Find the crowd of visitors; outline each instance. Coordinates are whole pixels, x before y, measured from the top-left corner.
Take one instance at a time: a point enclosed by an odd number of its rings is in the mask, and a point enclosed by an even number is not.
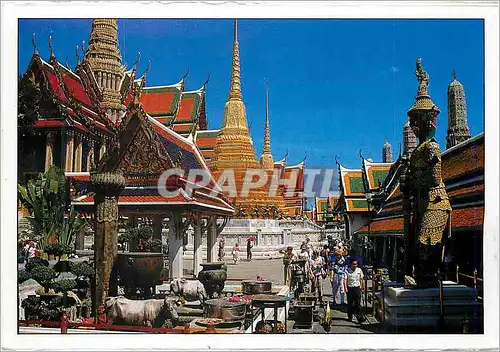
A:
[[[319,302],[323,302],[322,282],[328,278],[331,283],[333,299],[332,305],[343,305],[347,303],[347,308],[348,318],[351,322],[354,315],[360,324],[366,320],[361,309],[361,303],[362,293],[365,289],[364,284],[364,275],[361,268],[362,264],[362,258],[355,256],[352,251],[348,257],[349,250],[341,241],[337,241],[328,245],[324,245],[320,251],[314,249],[307,237],[300,247],[300,252],[295,254],[292,247],[288,247],[283,259],[285,283],[292,286],[290,264],[294,260],[306,260],[305,266],[311,288],[311,292],[316,294]]]

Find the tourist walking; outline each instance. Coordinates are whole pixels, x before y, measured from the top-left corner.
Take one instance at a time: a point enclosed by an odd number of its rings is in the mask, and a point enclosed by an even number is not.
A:
[[[332,286],[333,305],[337,304],[337,296],[340,292],[340,304],[345,304],[345,293],[344,282],[346,274],[345,259],[340,255],[336,256],[334,261],[330,263],[330,278]]]
[[[223,236],[221,236],[219,241],[218,256],[218,261],[224,261],[225,253],[224,249],[225,245],[225,237]]]
[[[325,271],[328,270],[329,251],[329,249],[328,245],[324,245],[322,251],[321,249],[320,255],[323,259],[324,266],[323,267]]]
[[[322,278],[326,277],[326,273],[323,267],[323,260],[318,251],[314,250],[310,262],[310,273],[312,293],[315,293],[318,299],[321,304],[323,300],[322,297]]]
[[[238,264],[240,251],[239,243],[236,243],[232,250],[233,261],[235,265]]]
[[[351,321],[354,314],[355,315],[359,323],[363,323],[366,319],[363,315],[361,311],[361,295],[364,290],[364,284],[363,280],[364,276],[363,271],[358,266],[358,262],[356,259],[352,259],[350,268],[346,272],[344,282],[344,288],[347,293],[348,308],[347,310],[348,316],[348,320]]]
[[[253,245],[250,237],[249,239],[247,239],[246,251],[247,253],[247,261],[251,261],[252,259],[252,251]]]

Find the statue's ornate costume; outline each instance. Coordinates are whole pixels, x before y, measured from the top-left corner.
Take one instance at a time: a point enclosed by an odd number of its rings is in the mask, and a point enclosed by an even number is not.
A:
[[[419,81],[418,94],[415,102],[408,112],[411,127],[419,139],[419,144],[411,155],[401,184],[401,188],[404,196],[405,218],[405,233],[407,240],[407,246],[408,264],[406,268],[407,275],[413,276],[413,283],[423,286],[436,283],[435,276],[442,262],[443,246],[450,235],[451,226],[450,221],[452,210],[441,173],[441,153],[439,145],[433,136],[436,128],[436,119],[439,112],[438,108],[432,101],[427,91],[429,79],[428,73],[423,70],[420,58],[417,62],[416,76]]]

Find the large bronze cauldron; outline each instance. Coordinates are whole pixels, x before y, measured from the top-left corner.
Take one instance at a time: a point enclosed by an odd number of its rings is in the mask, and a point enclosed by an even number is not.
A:
[[[197,279],[203,284],[207,294],[213,299],[215,293],[220,297],[224,288],[226,277],[227,279],[227,265],[223,262],[211,262],[207,263],[200,264],[203,268],[198,274]]]
[[[264,281],[244,280],[246,281],[242,281],[242,290],[244,294],[270,294],[272,291],[272,285],[271,281]]]
[[[121,283],[125,288],[125,296],[134,297],[137,289],[141,289],[143,291],[142,298],[147,298],[151,296],[151,288],[160,283],[160,278],[164,263],[162,253],[136,252],[127,252],[123,253],[118,253],[115,265],[117,275],[121,278]]]
[[[210,299],[204,302],[204,317],[209,318],[218,318],[223,319],[224,322],[230,322],[241,321],[245,319],[246,311],[246,304],[244,301],[240,302],[230,302],[221,297],[217,299]]]

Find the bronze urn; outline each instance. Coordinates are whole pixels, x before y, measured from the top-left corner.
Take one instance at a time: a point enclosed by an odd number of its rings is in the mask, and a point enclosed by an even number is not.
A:
[[[210,262],[206,263],[200,264],[203,268],[198,274],[197,278],[203,285],[207,294],[210,298],[214,298],[215,294],[220,297],[224,288],[225,282],[227,278],[227,265],[223,262]]]

